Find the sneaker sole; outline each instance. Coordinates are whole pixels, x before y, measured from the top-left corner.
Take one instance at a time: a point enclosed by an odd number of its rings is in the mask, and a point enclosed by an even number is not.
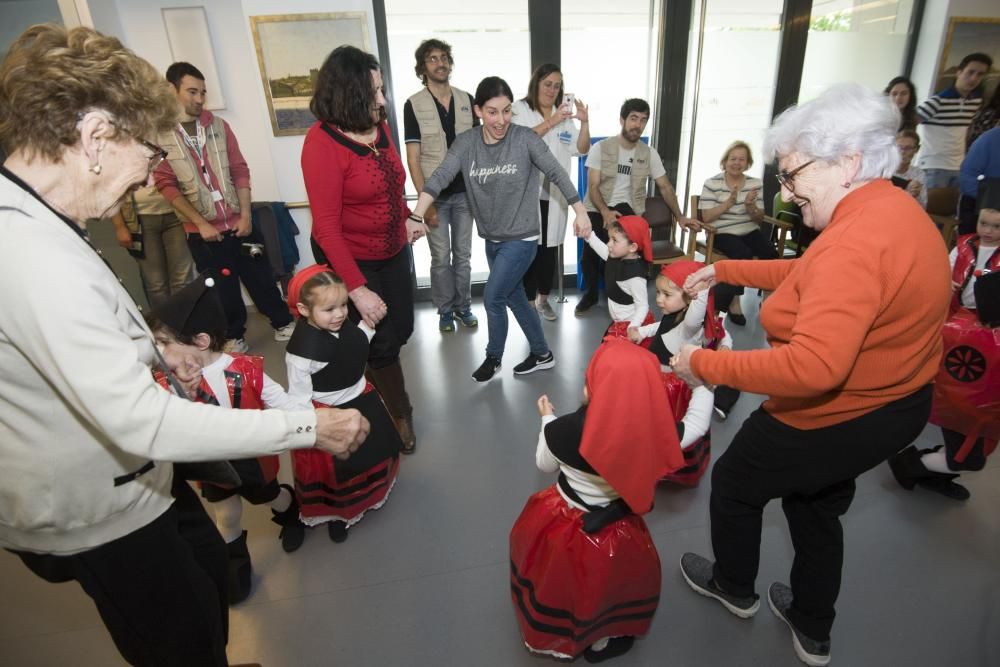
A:
[[[721,421],[725,421],[728,415],[724,411],[717,407],[713,408],[714,413],[719,419]]]
[[[788,628],[792,636],[794,650],[798,658],[804,663],[813,667],[823,667],[830,663],[830,656],[818,656],[808,653],[801,644],[795,631],[785,616],[777,609],[772,600],[768,591],[768,605],[774,615],[784,622]]]
[[[719,601],[728,611],[740,618],[745,619],[751,618],[758,612],[760,605],[760,600],[756,600],[753,606],[747,609],[740,608],[730,603],[723,598],[693,582],[688,576],[679,560],[679,568],[686,582],[693,590],[701,595]]]
[[[526,375],[534,372],[540,370],[545,370],[554,367],[555,363],[554,357],[548,361],[538,364],[529,369],[525,370],[519,371],[515,369],[514,372],[515,375]]]

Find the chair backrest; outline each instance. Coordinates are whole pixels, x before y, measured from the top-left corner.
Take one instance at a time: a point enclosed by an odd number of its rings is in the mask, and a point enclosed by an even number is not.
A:
[[[775,195],[773,201],[773,217],[779,220],[795,224],[801,223],[802,219],[800,208],[794,203],[784,201],[779,190]]]
[[[938,216],[957,217],[958,202],[960,193],[958,187],[948,187],[944,188],[929,188],[927,191],[927,213],[933,216]]]
[[[704,222],[702,213],[699,208],[700,196],[698,195],[691,195],[690,199],[691,205],[691,212],[690,216],[694,218],[700,222]]]
[[[660,196],[648,196],[645,201],[645,211],[643,216],[647,221],[651,228],[669,226],[673,221],[673,215],[666,203]]]

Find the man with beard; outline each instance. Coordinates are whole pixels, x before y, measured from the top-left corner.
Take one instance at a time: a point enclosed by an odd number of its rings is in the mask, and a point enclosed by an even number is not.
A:
[[[587,157],[588,177],[588,189],[585,204],[594,231],[606,244],[608,240],[607,225],[624,215],[644,215],[648,177],[653,179],[660,194],[677,220],[686,227],[693,224],[683,216],[672,185],[667,177],[660,156],[639,140],[649,119],[650,107],[644,99],[632,98],[626,100],[620,110],[621,133],[594,144]],[[598,276],[603,273],[603,262],[589,246],[585,245],[581,263],[586,291],[574,310],[580,315],[598,302]]]
[[[404,135],[407,164],[414,187],[420,193],[426,180],[440,164],[457,134],[480,124],[472,111],[472,102],[468,93],[452,86],[449,81],[453,63],[450,44],[436,39],[427,39],[415,51],[415,73],[426,86],[407,100],[404,106]],[[441,332],[454,332],[456,317],[466,327],[477,327],[478,320],[471,310],[471,272],[470,263],[473,220],[465,194],[465,186],[461,176],[457,176],[441,193],[424,217],[429,229],[427,237],[431,253],[430,279],[432,300],[439,314],[439,328]]]

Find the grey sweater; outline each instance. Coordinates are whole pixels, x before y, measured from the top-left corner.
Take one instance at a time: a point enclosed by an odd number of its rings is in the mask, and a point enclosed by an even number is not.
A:
[[[461,172],[480,236],[491,241],[521,240],[540,234],[540,219],[538,194],[539,172],[544,173],[559,189],[570,205],[578,202],[580,198],[567,174],[540,137],[529,128],[512,124],[503,140],[495,144],[486,144],[482,137],[482,127],[474,127],[457,136],[442,163],[425,183],[423,190],[435,198]]]

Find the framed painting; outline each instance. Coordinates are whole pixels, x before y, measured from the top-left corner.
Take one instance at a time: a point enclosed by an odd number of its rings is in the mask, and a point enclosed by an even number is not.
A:
[[[308,109],[320,67],[329,53],[338,46],[349,44],[369,52],[368,21],[366,12],[342,12],[251,16],[250,21],[262,82],[268,106],[274,136],[303,135],[316,119]]]
[[[983,80],[984,96],[988,100],[1000,81],[1000,18],[952,17],[949,23],[948,31],[939,62],[938,76],[936,80],[934,93],[954,84],[959,63],[965,55],[977,52],[987,53],[993,60],[993,66]]]

